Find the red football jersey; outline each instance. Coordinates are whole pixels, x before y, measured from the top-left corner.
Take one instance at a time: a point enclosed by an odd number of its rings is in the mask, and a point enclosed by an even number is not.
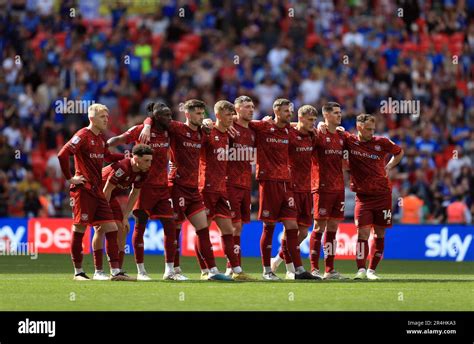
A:
[[[312,158],[311,171],[312,175],[311,192],[339,192],[344,191],[344,178],[342,166],[343,160],[344,134],[337,132],[333,134],[327,131],[326,134],[318,133],[314,138],[315,149]]]
[[[223,133],[214,127],[209,135],[205,134],[203,135],[202,148],[200,154],[199,177],[199,187],[200,191],[213,192],[226,194],[227,166],[227,151],[229,143],[229,138],[227,132]]]
[[[174,183],[191,188],[198,188],[198,177],[200,152],[202,144],[202,134],[200,129],[195,131],[183,123],[178,121],[171,121],[169,128],[170,138],[170,146],[171,150],[170,159],[170,166],[169,179],[170,183]]]
[[[282,128],[277,127],[274,123],[263,121],[252,121],[249,125],[256,133],[257,165],[256,180],[290,181],[289,158],[289,134],[290,126],[288,125]]]
[[[359,140],[358,136],[346,133],[346,138],[345,145],[349,152],[349,164],[351,180],[350,185],[352,190],[357,193],[366,194],[381,194],[391,192],[391,183],[386,175],[385,168],[388,155],[397,155],[401,152],[401,148],[389,139],[384,137],[374,136],[369,142],[363,142]]]
[[[297,192],[309,192],[311,189],[311,160],[313,149],[313,134],[304,134],[294,128],[290,128],[289,157],[291,176],[293,190]]]
[[[86,180],[85,187],[98,194],[102,194],[102,190],[98,187],[102,184],[101,174],[104,161],[105,160],[112,155],[106,146],[106,141],[102,133],[96,134],[86,127],[79,130],[73,136],[62,148],[67,150],[74,155],[75,171],[76,175],[82,175]],[[71,184],[71,190],[82,185],[77,185]]]
[[[133,171],[130,158],[127,158],[107,166],[102,169],[102,189],[104,188],[108,179],[111,184],[116,186],[111,195],[111,199],[117,195],[121,192],[121,190],[127,189],[134,185],[134,188],[140,189],[143,185],[147,178],[149,172],[135,172]]]
[[[252,129],[243,127],[235,122],[233,125],[235,129],[239,134],[233,138],[229,138],[229,159],[227,165],[227,170],[228,180],[226,184],[242,188],[251,190],[252,176],[252,167],[251,163],[253,159],[256,159],[255,138],[255,133]]]
[[[153,150],[153,159],[146,183],[146,186],[159,187],[166,187],[168,184],[168,153],[170,145],[170,136],[167,131],[161,131],[152,126],[150,134],[150,140],[148,143]],[[138,139],[144,125],[137,125],[130,128],[125,134],[126,136],[126,144],[133,142],[139,143]]]

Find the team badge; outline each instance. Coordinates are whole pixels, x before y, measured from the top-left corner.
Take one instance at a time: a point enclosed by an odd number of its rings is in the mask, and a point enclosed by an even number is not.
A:
[[[188,132],[187,131],[186,135],[189,139],[191,136],[192,135]]]
[[[91,145],[95,145],[95,144],[94,140],[89,141],[91,142]]]
[[[326,137],[326,142],[331,142],[330,138],[328,137]]]
[[[88,221],[88,214],[86,213],[82,213],[81,216],[81,220],[84,221]]]
[[[379,145],[375,145],[374,149],[377,151],[381,151],[381,147]]]
[[[297,136],[297,140],[302,140],[301,136]]]
[[[270,132],[272,132],[272,133],[276,130],[273,128],[274,127],[270,128]]]
[[[262,212],[262,216],[265,217],[269,217],[270,214],[268,210],[263,210]]]
[[[75,145],[75,144],[80,143],[78,142],[82,139],[78,136],[74,136],[71,141],[71,143]]]
[[[120,168],[116,170],[115,175],[118,179],[119,178],[125,174],[125,172]]]
[[[217,136],[215,136],[215,141],[219,141],[219,137]]]
[[[319,214],[322,215],[326,215],[327,213],[326,209],[324,208],[320,208],[319,210]]]

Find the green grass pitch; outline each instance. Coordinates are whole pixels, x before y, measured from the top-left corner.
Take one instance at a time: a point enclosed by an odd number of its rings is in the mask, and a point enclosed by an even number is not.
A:
[[[162,281],[163,256],[146,256],[145,263],[154,280],[149,282],[73,281],[71,261],[69,255],[39,255],[35,261],[26,256],[0,256],[0,311],[25,310],[54,310],[69,311],[97,310],[167,311],[363,311],[474,311],[474,262],[383,261],[377,271],[384,279],[380,281],[295,281],[265,282],[261,280],[261,267],[259,258],[244,258],[243,263],[244,269],[259,280],[254,282],[220,282],[200,281],[197,263],[193,257],[182,258],[183,271],[193,280],[182,282]],[[351,279],[356,271],[354,261],[336,261],[336,268]],[[136,271],[132,256],[126,256],[125,269],[133,276]],[[92,257],[87,254],[84,259],[84,270],[91,276],[93,272]],[[224,259],[218,259],[218,266],[224,268]],[[284,277],[282,265],[277,275]],[[305,260],[305,265],[309,267],[309,262]]]

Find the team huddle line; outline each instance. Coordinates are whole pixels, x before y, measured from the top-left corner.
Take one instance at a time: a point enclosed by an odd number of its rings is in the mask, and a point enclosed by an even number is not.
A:
[[[107,106],[95,103],[88,108],[89,125],[77,131],[57,154],[64,176],[70,183],[70,193],[74,219],[71,249],[75,280],[90,280],[82,267],[83,256],[82,249],[84,233],[89,225],[95,229],[92,242],[95,271],[92,279],[122,281],[151,280],[144,266],[144,234],[148,219],[159,219],[164,229],[165,265],[163,280],[188,280],[180,267],[179,240],[182,223],[187,219],[196,230],[195,251],[203,280],[246,281],[254,280],[242,267],[240,237],[245,224],[250,222],[252,165],[256,163],[256,176],[259,186],[259,205],[258,218],[263,224],[260,245],[264,280],[271,281],[281,280],[275,273],[284,260],[286,268],[286,279],[318,280],[327,279],[347,279],[334,268],[338,224],[344,219],[344,169],[350,172],[350,187],[356,194],[355,219],[358,235],[356,250],[356,279],[380,279],[375,270],[383,256],[385,229],[392,226],[391,187],[387,172],[399,163],[403,156],[403,150],[388,138],[374,135],[375,117],[366,113],[357,116],[357,134],[350,134],[340,127],[342,115],[341,106],[332,101],[321,107],[324,120],[315,127],[318,112],[312,105],[304,105],[298,109],[298,123],[291,122],[293,106],[288,99],[276,99],[273,104],[274,116],[253,121],[254,103],[249,96],[240,96],[232,103],[223,99],[213,106],[217,121],[204,120],[206,105],[202,100],[190,99],[184,105],[185,123],[173,120],[171,109],[162,102],[147,104],[148,116],[143,123],[132,127],[125,132],[106,141],[103,133],[107,128],[109,117]],[[123,271],[126,238],[130,228],[128,217],[132,214],[135,218],[132,241],[138,273],[136,279]],[[227,264],[225,274],[217,268],[209,233],[212,220],[219,229]],[[311,271],[305,271],[298,246],[307,236],[309,226],[313,226],[310,241]],[[278,221],[285,226],[280,251],[276,257],[271,257],[273,233]],[[109,152],[109,147],[134,143],[131,157]],[[123,211],[117,196],[125,189],[131,189]],[[104,241],[111,272],[106,274],[103,267]],[[368,266],[369,250],[368,239],[373,228],[374,244]],[[324,270],[318,265],[322,245],[324,252]],[[74,156],[75,172],[71,173],[69,159]],[[103,167],[104,161],[112,164]]]

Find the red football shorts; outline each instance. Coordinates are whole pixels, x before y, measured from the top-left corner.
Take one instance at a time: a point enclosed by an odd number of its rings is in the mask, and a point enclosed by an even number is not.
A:
[[[314,219],[319,220],[327,220],[331,219],[336,220],[344,220],[344,207],[345,197],[344,190],[340,192],[317,192],[313,193],[314,213]]]
[[[259,211],[258,216],[259,220],[266,222],[279,222],[283,220],[296,220],[297,214],[294,195],[289,182],[275,181],[264,180],[259,182]]]
[[[384,227],[392,227],[392,200],[391,193],[386,193],[384,194],[374,195],[360,194],[356,194],[355,205],[355,223],[357,228],[365,227],[374,225]]]
[[[203,200],[202,196],[198,189],[199,188],[191,188],[183,186],[176,184],[172,186],[171,196],[173,204],[174,215],[176,223],[179,224],[183,223],[185,219],[190,217],[206,209]]]
[[[219,193],[211,192],[207,192],[203,191],[202,194],[204,201],[205,209],[208,219],[214,219],[215,217],[228,218],[232,218],[231,213],[231,206],[229,201],[225,195]]]
[[[250,222],[251,208],[251,190],[228,185],[227,188],[227,195],[230,203],[231,209],[232,222],[239,222],[248,223]]]
[[[313,220],[312,211],[313,202],[311,192],[294,192],[294,195],[297,212],[297,222],[299,226],[304,226],[308,227],[312,225]]]
[[[134,211],[138,209],[144,210],[148,215],[151,219],[164,218],[173,218],[173,202],[170,194],[170,190],[168,186],[162,187],[144,186],[141,190],[138,200],[135,206]]]
[[[114,222],[114,217],[109,204],[103,194],[96,194],[84,188],[76,188],[70,191],[70,195],[72,203],[73,213],[73,224],[91,225],[93,226],[108,222]]]

